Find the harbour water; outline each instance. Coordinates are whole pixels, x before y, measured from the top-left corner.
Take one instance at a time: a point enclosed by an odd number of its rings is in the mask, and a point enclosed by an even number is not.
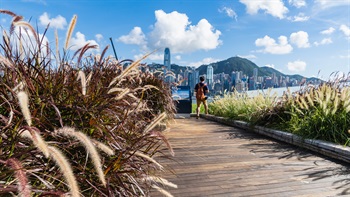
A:
[[[301,90],[301,87],[299,86],[294,86],[292,87],[288,87],[274,88],[268,89],[256,90],[252,90],[246,91],[247,95],[250,97],[254,97],[260,94],[267,94],[271,95],[271,96],[276,94],[277,97],[281,97],[284,93],[285,92],[287,92],[289,88],[290,93],[291,92],[295,92]],[[193,95],[192,99],[192,103],[194,104],[196,103],[196,99]],[[211,97],[210,97],[208,98],[208,102],[210,102],[214,99]]]

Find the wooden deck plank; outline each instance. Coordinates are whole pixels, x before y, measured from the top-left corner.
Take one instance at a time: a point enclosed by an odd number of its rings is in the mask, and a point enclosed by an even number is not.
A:
[[[169,171],[165,171],[161,176],[178,185],[178,189],[164,188],[174,195],[182,197],[199,196],[277,196],[283,197],[288,196],[300,197],[312,196],[336,196],[342,194],[350,196],[350,175],[349,164],[338,162],[300,148],[276,141],[266,137],[247,131],[200,119],[189,118],[191,119],[177,119],[169,131],[165,133],[175,152],[175,157],[171,160],[161,157],[155,158]],[[159,192],[152,191],[150,196],[162,196]]]

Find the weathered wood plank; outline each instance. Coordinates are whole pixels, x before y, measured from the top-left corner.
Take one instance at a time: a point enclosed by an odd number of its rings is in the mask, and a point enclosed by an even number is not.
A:
[[[335,196],[339,194],[350,194],[350,184],[349,165],[326,158],[294,146],[289,145],[246,131],[201,119],[197,120],[193,118],[177,120],[166,134],[175,152],[174,160],[170,160],[163,157],[156,158],[160,163],[173,172],[165,171],[161,176],[178,185],[178,189],[164,187],[175,196],[275,196],[293,196],[297,197],[314,196]],[[151,196],[163,196],[155,191],[151,191]]]

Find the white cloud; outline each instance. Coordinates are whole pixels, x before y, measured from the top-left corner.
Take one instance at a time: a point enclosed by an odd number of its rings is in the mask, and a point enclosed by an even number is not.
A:
[[[237,22],[237,17],[238,17],[236,12],[231,8],[227,7],[222,7],[224,8],[220,9],[219,10],[220,13],[224,13],[229,17],[235,19]]]
[[[197,25],[191,25],[186,14],[182,14],[175,11],[168,14],[161,10],[155,11],[156,18],[156,22],[153,30],[150,34],[148,43],[151,48],[160,48],[169,47],[173,53],[180,53],[193,52],[199,50],[209,50],[217,48],[222,42],[219,38],[221,32],[214,29],[212,25],[205,19],[200,20]]]
[[[321,9],[325,9],[338,6],[346,5],[350,5],[350,1],[348,0],[315,0],[315,4]]]
[[[275,65],[273,64],[268,64],[264,66],[271,68],[275,68]]]
[[[14,33],[10,35],[10,42],[16,47],[13,47],[15,50],[20,49],[20,45],[22,47],[23,53],[21,51],[21,57],[30,56],[28,57],[32,56],[33,52],[38,50],[38,43],[35,41],[36,39],[32,31],[25,31],[24,32],[23,27],[16,26],[14,29]],[[47,44],[49,43],[47,37],[41,34],[38,34],[39,40],[42,40],[41,46],[41,56],[45,58],[48,54],[47,53]],[[21,35],[20,39],[19,40],[19,35]]]
[[[255,41],[255,45],[259,47],[265,47],[261,52],[275,54],[286,54],[290,53],[293,49],[293,48],[288,42],[287,37],[283,36],[280,36],[278,39],[279,43],[276,43],[276,41],[268,36],[267,35],[263,38],[259,38]]]
[[[90,43],[90,45],[96,45],[98,46],[97,42],[94,40],[86,40],[85,35],[80,32],[77,32],[75,35],[75,37],[72,37],[69,44],[70,44],[70,45],[69,49],[75,51],[79,49],[88,43]]]
[[[134,27],[129,33],[128,35],[124,35],[118,38],[118,41],[123,42],[125,44],[146,45],[146,37],[144,33],[143,33],[141,28],[139,27]]]
[[[103,35],[101,34],[96,34],[95,37],[98,42],[99,42],[103,39]]]
[[[164,60],[164,54],[160,53],[154,53],[150,54],[147,58],[147,59],[155,61],[156,60]],[[134,59],[137,60],[138,60],[145,56],[147,54],[137,54],[139,55],[134,55]]]
[[[198,67],[202,65],[210,65],[208,64],[220,61],[219,59],[209,58],[204,58],[203,60],[196,62],[189,63],[189,66],[196,67]]]
[[[295,72],[304,71],[306,68],[306,63],[302,61],[298,60],[293,62],[288,62],[287,67],[289,71]]]
[[[308,21],[310,17],[309,16],[305,16],[305,15],[304,13],[300,13],[297,15],[292,17],[288,17],[288,19],[294,22],[301,22]]]
[[[284,4],[282,0],[253,0],[255,1],[249,0],[240,0],[240,2],[246,5],[247,12],[250,14],[257,14],[259,10],[264,10],[265,12],[266,13],[278,18],[281,19],[285,18],[285,14],[288,12],[288,8],[284,6]]]
[[[292,33],[290,36],[290,40],[292,44],[294,44],[299,48],[306,48],[310,47],[310,44],[308,38],[308,33],[303,31],[299,31],[299,32]]]
[[[321,34],[328,35],[332,34],[335,30],[335,28],[331,27],[328,29],[320,32]]]
[[[52,18],[50,19],[48,14],[45,12],[39,17],[39,21],[41,25],[46,26],[49,24],[50,24],[50,27],[60,29],[64,29],[67,24],[67,22],[65,18],[60,15],[59,15],[54,18]]]
[[[314,45],[317,46],[321,45],[325,45],[333,43],[332,39],[330,38],[325,38],[320,41],[322,42],[314,42]]]
[[[249,59],[254,59],[258,58],[254,55],[250,54],[251,55],[238,55],[238,57]]]
[[[303,7],[307,5],[305,1],[306,0],[288,0],[289,4],[298,8],[299,8]]]
[[[175,58],[177,60],[181,60],[181,56],[180,55],[176,55]]]
[[[349,27],[345,25],[341,25],[339,29],[340,30],[344,33],[345,36],[350,37],[350,31]]]

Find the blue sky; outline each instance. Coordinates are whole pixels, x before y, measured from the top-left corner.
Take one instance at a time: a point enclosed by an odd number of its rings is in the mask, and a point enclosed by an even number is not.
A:
[[[9,10],[24,17],[26,21],[30,20],[32,25],[38,27],[41,33],[50,21],[50,28],[46,35],[49,42],[55,45],[54,32],[57,29],[61,46],[63,46],[68,26],[72,17],[77,14],[78,19],[70,45],[73,51],[87,42],[99,45],[100,50],[90,51],[96,54],[101,52],[104,47],[111,44],[109,38],[112,37],[119,59],[136,59],[156,49],[159,50],[148,58],[146,62],[162,63],[164,47],[169,47],[172,55],[172,63],[184,66],[197,66],[222,60],[235,56],[247,58],[260,66],[270,66],[286,74],[300,74],[307,77],[318,76],[327,79],[332,72],[339,71],[348,74],[350,67],[350,0],[182,0],[105,0],[101,1],[83,0],[68,1],[64,0],[0,0],[0,9]],[[0,24],[3,29],[8,30],[12,17],[2,14],[0,18]],[[111,47],[108,54],[114,54]]]

